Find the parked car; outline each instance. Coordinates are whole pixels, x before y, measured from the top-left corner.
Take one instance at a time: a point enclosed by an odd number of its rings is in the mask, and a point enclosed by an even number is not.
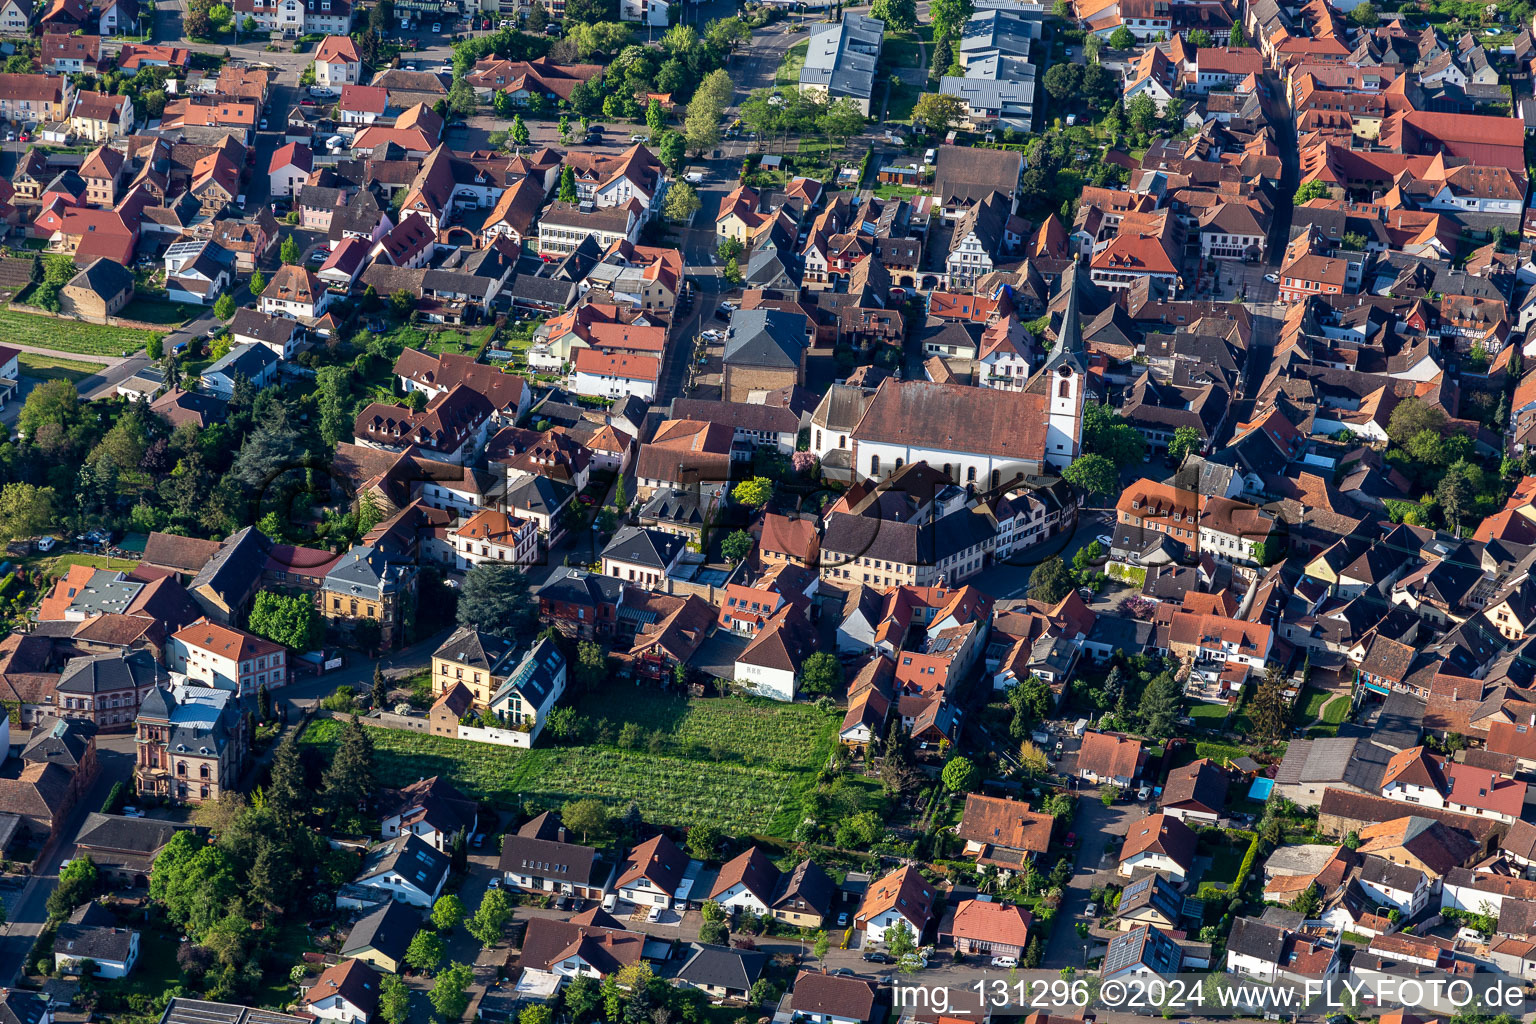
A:
[[[837,918],[837,925],[840,927],[845,927],[849,922],[849,913],[845,911],[839,914]]]
[[[1018,966],[1017,958],[1010,956],[996,956],[991,961],[991,967],[1011,969]]]
[[[648,136],[642,133],[635,133],[630,136],[630,143],[644,143],[648,141]]]
[[[1065,839],[1065,846],[1070,849],[1075,847],[1077,839],[1075,833],[1069,832]]]
[[[1106,548],[1113,546],[1113,537],[1109,534],[1100,534],[1095,538],[1100,544]]]
[[[435,34],[441,33],[442,29],[441,23],[433,23],[431,31]]]
[[[648,923],[654,923],[659,922],[661,916],[662,908],[660,907],[652,907],[649,912],[646,919]]]
[[[615,908],[617,901],[617,895],[614,893],[608,893],[603,898],[601,905],[602,909],[606,912],[612,912]]]
[[[864,953],[862,959],[867,962],[881,964],[890,964],[895,962],[893,958],[883,952],[874,951]]]
[[[1278,283],[1278,275],[1274,273],[1268,273],[1264,275],[1264,280],[1269,283]]]
[[[845,968],[837,968],[829,972],[833,976],[845,976],[850,977],[855,976],[855,972],[852,969],[843,967]]]

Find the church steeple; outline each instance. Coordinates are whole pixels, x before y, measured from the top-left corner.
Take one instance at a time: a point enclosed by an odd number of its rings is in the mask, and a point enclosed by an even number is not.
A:
[[[1083,347],[1081,330],[1079,264],[1074,262],[1062,273],[1061,288],[1066,294],[1066,301],[1062,311],[1056,342],[1044,366],[1045,371],[1051,371],[1064,363],[1080,374],[1086,373],[1087,362]]]

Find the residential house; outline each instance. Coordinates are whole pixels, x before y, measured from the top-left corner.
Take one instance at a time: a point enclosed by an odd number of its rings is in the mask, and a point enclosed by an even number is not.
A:
[[[587,899],[600,899],[612,890],[616,875],[616,866],[604,860],[597,849],[577,843],[556,812],[550,811],[536,816],[502,840],[499,868],[506,884],[528,892],[557,892]]]
[[[633,848],[620,866],[618,876],[614,884],[620,899],[630,904],[650,906],[669,907],[675,895],[686,900],[687,893],[682,887],[690,866],[689,857],[666,837],[659,835]]]
[[[92,260],[60,289],[60,313],[96,323],[105,323],[132,300],[135,290],[134,275],[120,264],[107,258],[98,258]]]
[[[432,907],[448,878],[451,858],[414,834],[406,834],[372,846],[365,854],[361,868],[352,881],[342,887],[337,897],[337,906],[342,908],[362,906],[392,900],[423,908]]]
[[[1193,868],[1197,844],[1196,834],[1182,819],[1163,813],[1149,816],[1131,824],[1120,852],[1118,874],[1130,878],[1139,868],[1163,872],[1173,881],[1182,881]]]
[[[172,635],[167,642],[166,659],[170,669],[219,689],[231,691],[241,697],[254,697],[260,689],[272,690],[286,685],[288,681],[287,651],[281,645],[241,630],[201,619]]]
[[[935,892],[931,884],[912,866],[902,866],[871,884],[854,919],[854,927],[864,933],[866,942],[888,942],[887,933],[892,928],[906,927],[914,941],[919,943],[932,920]]]
[[[179,684],[172,687],[156,686],[141,700],[136,719],[136,790],[142,795],[195,803],[217,799],[226,788],[236,787],[249,749],[249,723],[239,708],[236,692],[199,685]]]

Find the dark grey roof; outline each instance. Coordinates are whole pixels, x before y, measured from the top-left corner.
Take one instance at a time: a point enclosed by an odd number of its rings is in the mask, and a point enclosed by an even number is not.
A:
[[[132,288],[134,281],[133,274],[116,261],[99,257],[68,281],[68,285],[88,289],[105,298],[114,297],[126,289]]]
[[[83,720],[44,717],[38,721],[22,750],[21,759],[29,763],[58,763],[73,770],[80,767],[91,748],[91,740],[96,731],[94,723]]]
[[[158,1024],[313,1024],[313,1018],[294,1016],[242,1005],[181,998],[177,997],[169,1002]]]
[[[764,433],[794,434],[800,429],[800,417],[791,409],[777,405],[684,398],[677,398],[672,403],[671,418],[698,420],[728,425],[734,428]]]
[[[409,884],[433,897],[446,879],[450,866],[450,859],[412,832],[371,847],[357,876],[358,882],[392,873],[397,874]]]
[[[664,571],[671,565],[685,545],[685,539],[661,531],[630,526],[626,526],[619,530],[602,552],[602,557],[654,568],[659,572]]]
[[[240,607],[257,587],[272,544],[256,527],[246,527],[225,540],[222,546],[203,566],[194,578],[189,589],[195,592],[206,587],[218,594],[229,608]]]
[[[1271,964],[1279,964],[1286,945],[1286,929],[1253,918],[1239,917],[1234,920],[1227,945],[1228,951],[1250,956]]]
[[[152,856],[165,846],[176,832],[192,826],[158,819],[129,817],[94,812],[88,815],[75,838],[76,845],[89,850],[141,856]]]
[[[774,309],[759,308],[750,310],[740,309],[733,311],[724,346],[724,362],[729,365],[789,369],[798,368],[807,345],[804,328],[805,321],[802,315]]]
[[[837,885],[822,867],[808,858],[799,864],[792,872],[781,873],[773,899],[773,907],[783,909],[793,909],[796,902],[801,901],[824,917],[830,914],[833,908],[837,892]]]
[[[133,650],[72,658],[67,664],[57,685],[58,691],[91,695],[154,685],[157,679],[164,678],[162,670],[149,651]]]
[[[371,911],[354,925],[341,950],[341,956],[352,956],[371,948],[397,962],[403,958],[411,940],[421,928],[422,917],[419,911],[402,902],[390,901]]]
[[[406,567],[393,562],[377,549],[367,545],[359,545],[350,550],[338,560],[326,577],[324,587],[329,591],[365,593],[382,595],[399,587],[406,576]]]
[[[231,334],[236,337],[249,337],[265,343],[281,345],[287,343],[295,332],[302,331],[302,324],[291,318],[265,314],[248,307],[239,308],[229,325]]]
[[[692,953],[679,971],[677,977],[684,982],[700,987],[721,988],[746,992],[761,977],[768,960],[768,953],[694,943],[690,943]]]
[[[1362,863],[1360,876],[1362,881],[1374,883],[1401,891],[1414,892],[1423,881],[1423,872],[1406,864],[1397,864],[1375,855],[1367,855]]]
[[[1160,873],[1153,873],[1136,879],[1126,885],[1122,892],[1116,913],[1122,917],[1146,907],[1154,908],[1171,926],[1178,924],[1182,912],[1183,898],[1169,880]]]
[[[439,658],[496,673],[512,652],[513,646],[511,641],[489,634],[483,633],[471,627],[460,627],[446,639],[434,653],[432,658]]]
[[[575,282],[528,274],[518,274],[510,283],[506,290],[513,298],[530,304],[557,306],[563,309],[574,303],[579,288]]]
[[[54,953],[76,958],[115,962],[126,962],[130,954],[135,933],[129,929],[117,926],[115,917],[98,903],[92,901],[74,911],[67,922],[58,927],[53,947]]]
[[[533,646],[493,697],[492,704],[499,705],[505,696],[513,692],[519,693],[532,708],[542,708],[550,694],[563,677],[565,670],[565,658],[555,643],[548,637],[541,637]]]
[[[524,476],[519,478],[506,492],[505,500],[509,510],[525,510],[529,512],[553,516],[572,499],[576,489],[568,484],[541,476]]]
[[[879,51],[884,30],[884,22],[876,18],[848,12],[840,23],[813,31],[799,80],[801,87],[812,86],[825,89],[832,100],[845,96],[867,101],[871,97]]]
[[[265,345],[255,344],[240,344],[232,346],[226,354],[202,371],[203,377],[223,377],[232,382],[238,375],[253,381],[279,360],[278,355]]]
[[[568,567],[559,574],[550,578],[537,592],[541,599],[579,605],[617,604],[623,597],[623,585],[620,580],[583,569]]]
[[[34,993],[20,990],[0,991],[0,1024],[40,1024],[48,1014],[48,1003]]]
[[[558,880],[567,883],[586,886],[602,885],[607,879],[609,868],[595,848],[566,841],[567,833],[556,812],[546,812],[529,821],[515,833],[504,835],[498,868],[504,873]]]

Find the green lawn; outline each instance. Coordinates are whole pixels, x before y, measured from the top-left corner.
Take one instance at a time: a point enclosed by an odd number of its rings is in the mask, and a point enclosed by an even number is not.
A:
[[[1207,728],[1218,728],[1227,719],[1230,709],[1226,704],[1218,704],[1205,701],[1197,701],[1188,708],[1188,714],[1197,724]]]
[[[136,297],[117,314],[124,319],[174,327],[185,323],[190,317],[188,307],[178,304],[141,297]]]
[[[1317,719],[1331,694],[1323,690],[1308,686],[1299,695],[1295,704],[1296,712],[1293,720],[1300,725],[1309,724]]]
[[[58,578],[67,574],[72,565],[87,565],[99,569],[132,570],[139,564],[137,560],[113,558],[107,556],[72,553],[58,556],[54,559],[51,565],[46,568],[45,573],[49,578]]]
[[[495,325],[489,325],[472,332],[453,330],[445,330],[429,335],[421,347],[433,354],[449,354],[476,355],[495,332]]]
[[[1335,701],[1327,707],[1323,714],[1324,723],[1335,725],[1343,724],[1348,718],[1351,707],[1351,701],[1348,695],[1344,695],[1341,699]]]
[[[806,40],[793,45],[786,53],[776,73],[775,82],[775,87],[798,86],[800,73],[804,66],[810,41]]]
[[[1196,758],[1209,758],[1220,764],[1227,760],[1235,760],[1242,757],[1249,756],[1252,752],[1247,748],[1231,744],[1205,741],[1197,741],[1196,746]]]
[[[910,124],[912,120],[913,110],[923,91],[914,86],[904,82],[892,88],[886,110],[886,123],[891,124],[899,123]]]
[[[0,309],[0,335],[26,345],[58,351],[118,356],[126,352],[131,354],[144,348],[149,332],[87,323],[79,321]]]
[[[914,35],[903,34],[899,36],[890,36],[884,40],[881,53],[884,62],[893,67],[908,68],[921,68],[919,42]]]
[[[547,806],[582,797],[598,797],[618,809],[634,800],[648,820],[679,826],[706,820],[733,834],[755,833],[787,837],[801,820],[803,799],[835,741],[837,716],[808,706],[731,698],[693,701],[671,698],[649,687],[615,686],[582,702],[581,708],[594,719],[614,714],[606,734],[616,734],[619,721],[637,723],[645,733],[637,750],[602,744],[525,750],[396,730],[372,729],[382,784],[396,786],[434,775],[443,775],[468,794],[508,807],[521,807],[527,799]],[[324,719],[311,724],[302,741],[328,750],[334,747],[341,723]]]
[[[18,360],[21,374],[37,380],[51,380],[60,379],[74,383],[101,372],[105,368],[104,364],[69,359],[33,353],[20,353]]]

